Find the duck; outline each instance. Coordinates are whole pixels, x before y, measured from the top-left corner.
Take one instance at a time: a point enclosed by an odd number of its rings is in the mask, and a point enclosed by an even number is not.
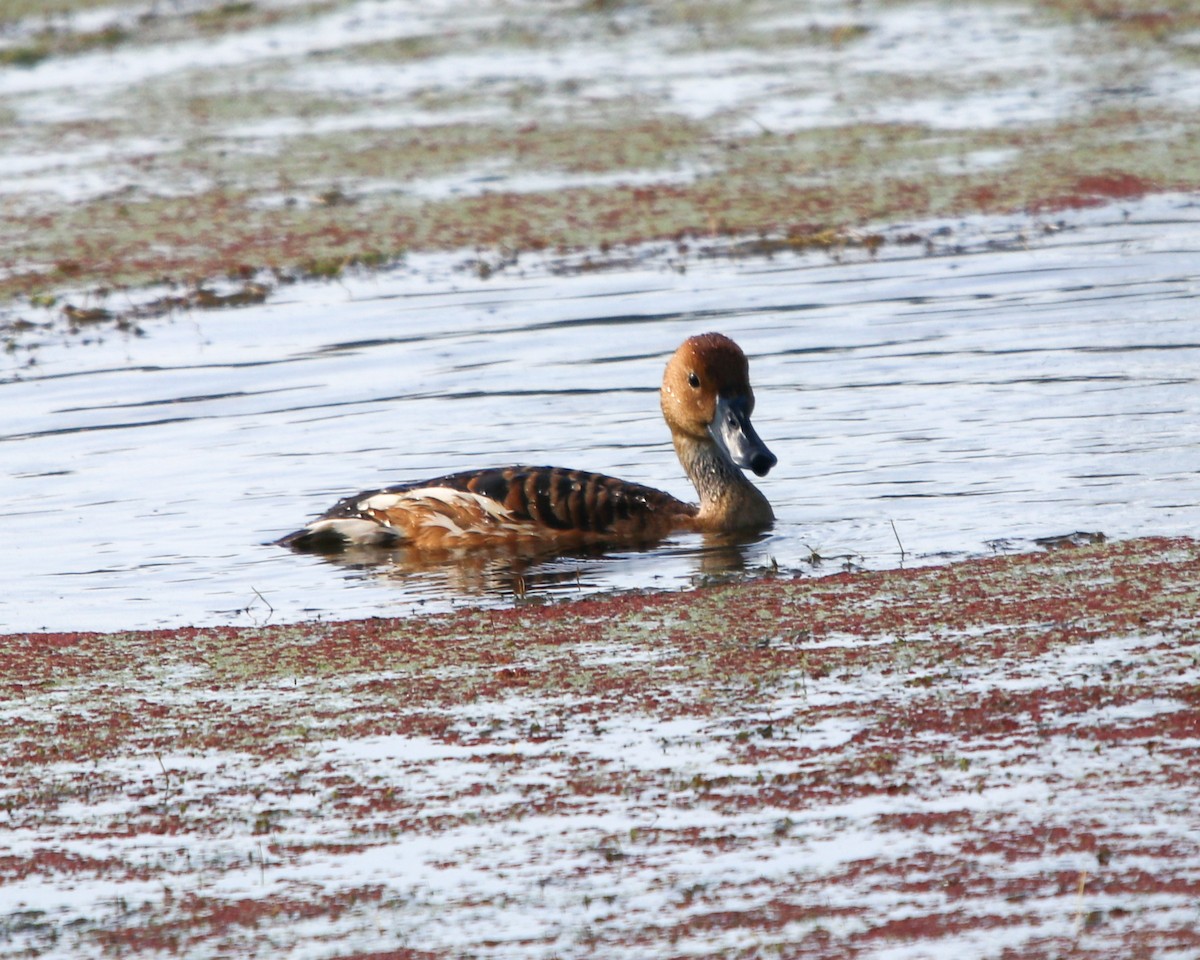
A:
[[[734,341],[721,333],[705,333],[687,338],[667,361],[660,390],[660,404],[678,459],[698,494],[698,503],[686,502],[656,488],[594,472],[557,467],[520,465],[471,470],[364,491],[345,498],[300,529],[277,540],[277,544],[302,552],[333,553],[361,547],[404,548],[433,553],[500,548],[548,551],[655,543],[675,533],[752,534],[769,529],[775,518],[769,501],[742,471],[764,477],[778,462],[751,424],[755,403],[746,355]]]

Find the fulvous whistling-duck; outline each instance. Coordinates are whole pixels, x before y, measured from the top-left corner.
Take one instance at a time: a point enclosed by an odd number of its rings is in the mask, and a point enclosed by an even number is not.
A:
[[[754,403],[746,356],[732,340],[716,332],[690,337],[674,353],[665,370],[660,395],[661,406],[680,461],[699,495],[699,505],[686,503],[656,489],[595,473],[552,467],[517,466],[469,471],[368,491],[343,499],[310,524],[276,542],[294,549],[330,553],[352,546],[408,547],[425,552],[508,546],[540,550],[569,549],[598,544],[646,544],[676,532],[752,532],[768,528],[775,518],[767,500],[742,472],[745,467],[764,477],[777,461],[750,424]]]

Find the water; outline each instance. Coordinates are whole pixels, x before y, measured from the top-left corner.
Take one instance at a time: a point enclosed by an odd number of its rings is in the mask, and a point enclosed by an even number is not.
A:
[[[878,260],[850,251],[840,263],[823,254],[739,261],[690,259],[682,272],[661,256],[622,270],[558,276],[537,263],[485,280],[449,268],[456,258],[424,258],[390,275],[283,288],[265,305],[149,321],[143,337],[108,333],[97,343],[70,336],[9,357],[0,384],[0,525],[8,545],[0,560],[0,631],[120,629],[399,615],[462,604],[646,587],[679,589],[732,568],[829,572],[848,564],[879,567],[1030,548],[1032,538],[1085,529],[1115,537],[1200,533],[1200,330],[1194,301],[1200,285],[1200,209],[1183,196],[1069,216],[1068,228],[1012,244],[1013,225],[984,219],[954,226],[965,251],[928,256],[919,248],[887,246]],[[684,535],[653,550],[560,560],[517,572],[500,564],[420,569],[398,563],[334,563],[265,545],[354,490],[476,466],[528,461],[600,470],[691,496],[658,411],[656,391],[665,359],[684,337],[707,330],[724,331],[748,351],[758,402],[755,424],[781,463],[761,484],[779,516],[773,532],[756,542],[724,549]]]

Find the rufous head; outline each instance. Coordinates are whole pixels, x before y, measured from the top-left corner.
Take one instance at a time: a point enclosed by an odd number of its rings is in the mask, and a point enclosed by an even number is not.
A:
[[[749,378],[748,362],[743,352],[733,340],[717,332],[692,336],[680,346],[667,364],[660,395],[663,414],[673,433],[706,443],[715,443],[734,464],[763,477],[778,461],[755,432],[750,420],[755,401]]]

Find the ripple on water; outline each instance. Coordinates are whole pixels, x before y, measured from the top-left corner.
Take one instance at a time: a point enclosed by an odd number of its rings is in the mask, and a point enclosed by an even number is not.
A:
[[[1,556],[0,630],[104,629],[404,614],[462,603],[640,587],[679,588],[709,576],[765,566],[832,572],[846,559],[871,567],[907,562],[967,555],[1081,528],[1120,537],[1154,533],[1197,534],[1200,431],[1200,332],[1195,319],[1200,217],[1182,198],[1159,198],[1128,208],[1074,214],[1069,228],[1028,245],[929,257],[889,246],[882,259],[832,263],[819,256],[738,262],[695,261],[681,274],[654,262],[621,271],[557,277],[527,264],[524,277],[468,278],[434,256],[389,275],[286,288],[270,303],[152,323],[147,337],[43,345],[33,368],[12,366],[3,379],[3,522],[10,547]],[[756,425],[781,462],[762,483],[780,519],[770,536],[731,549],[686,536],[651,551],[555,560],[521,570],[497,561],[422,570],[350,556],[337,565],[262,545],[353,490],[480,465],[539,461],[608,472],[688,494],[654,396],[666,357],[684,337],[711,328],[730,334],[749,352],[758,399]],[[1006,225],[980,218],[955,230],[978,238],[999,235]]]

